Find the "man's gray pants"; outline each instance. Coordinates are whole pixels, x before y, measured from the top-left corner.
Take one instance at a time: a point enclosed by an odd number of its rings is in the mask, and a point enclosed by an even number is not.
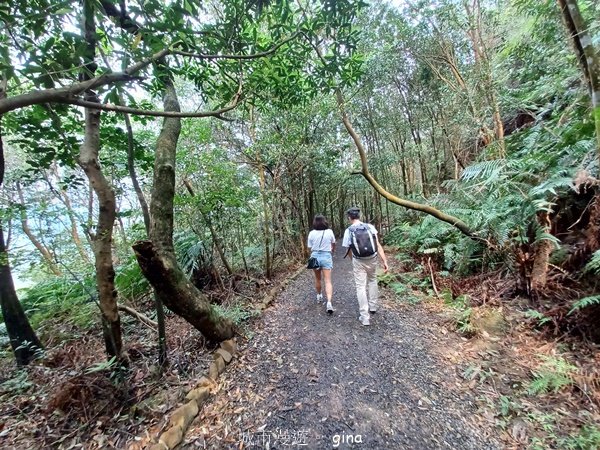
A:
[[[369,310],[375,311],[378,307],[378,287],[376,275],[377,264],[378,258],[375,256],[371,258],[359,258],[353,257],[353,271],[357,294],[361,321],[369,321]]]

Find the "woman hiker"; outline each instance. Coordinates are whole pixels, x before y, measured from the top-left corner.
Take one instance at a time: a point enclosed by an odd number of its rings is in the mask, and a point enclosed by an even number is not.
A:
[[[325,292],[327,300],[326,307],[327,313],[332,314],[334,310],[331,303],[333,290],[331,279],[331,271],[333,267],[333,253],[335,249],[336,241],[335,236],[326,219],[323,215],[315,215],[313,222],[313,230],[310,231],[307,244],[311,251],[311,256],[317,259],[319,263],[319,269],[313,269],[315,276],[315,285],[317,294],[316,301],[323,302],[321,273],[325,282]]]

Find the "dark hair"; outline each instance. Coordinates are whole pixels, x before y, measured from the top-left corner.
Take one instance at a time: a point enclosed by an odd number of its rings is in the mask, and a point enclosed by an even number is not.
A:
[[[359,219],[360,217],[360,209],[357,207],[351,207],[351,208],[347,210],[347,214],[350,219]]]
[[[329,225],[326,219],[323,215],[319,214],[318,214],[314,217],[313,224],[313,229],[316,230],[324,230],[329,229]]]

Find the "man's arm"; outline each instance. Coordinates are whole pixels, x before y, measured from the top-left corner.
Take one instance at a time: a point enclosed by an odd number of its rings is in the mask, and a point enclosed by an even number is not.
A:
[[[349,231],[347,228],[344,233],[343,239],[342,242],[342,247],[346,247],[348,249],[347,250],[343,258],[345,259],[351,251],[350,242]]]
[[[382,259],[384,272],[388,272],[389,269],[386,256],[383,248],[379,242],[379,240],[377,237],[377,250],[378,254],[381,258]]]

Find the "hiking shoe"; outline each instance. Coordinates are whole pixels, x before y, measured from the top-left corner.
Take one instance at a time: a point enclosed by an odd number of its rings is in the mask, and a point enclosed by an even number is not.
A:
[[[334,310],[332,306],[331,302],[327,302],[326,310],[328,314],[333,314]]]

